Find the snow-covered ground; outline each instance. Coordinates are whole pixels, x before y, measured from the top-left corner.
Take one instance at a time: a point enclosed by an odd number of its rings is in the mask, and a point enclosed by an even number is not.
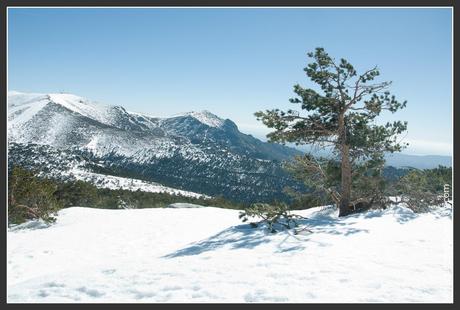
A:
[[[450,209],[441,209],[430,214],[414,214],[401,206],[337,219],[336,211],[316,209],[296,212],[310,218],[304,222],[313,233],[294,235],[291,231],[272,235],[261,228],[251,228],[238,220],[238,211],[207,207],[203,208],[180,208],[109,210],[81,208],[61,209],[56,223],[47,229],[29,222],[28,228],[11,228],[8,233],[8,263],[7,272],[8,302],[338,302],[436,302],[451,303],[453,299],[453,256],[452,215]]]
[[[80,180],[94,184],[97,188],[106,188],[114,190],[119,189],[134,191],[140,190],[144,192],[161,193],[165,193],[173,195],[178,195],[197,198],[212,198],[209,196],[189,191],[186,191],[165,186],[158,183],[129,178],[95,173],[77,167],[76,167],[68,171],[78,180]]]

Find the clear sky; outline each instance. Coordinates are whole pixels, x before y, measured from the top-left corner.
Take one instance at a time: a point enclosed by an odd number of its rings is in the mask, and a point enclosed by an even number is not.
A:
[[[195,110],[208,110],[223,118],[228,118],[236,122],[241,131],[262,138],[269,131],[252,116],[255,111],[273,108],[296,108],[287,100],[293,96],[292,86],[297,83],[306,86],[313,86],[303,71],[309,60],[305,54],[319,46],[323,47],[334,57],[348,59],[359,71],[378,65],[384,80],[394,81],[391,90],[399,99],[408,100],[408,107],[390,118],[409,121],[408,133],[405,138],[411,145],[405,153],[450,155],[452,151],[452,32],[451,8],[358,9],[302,8],[204,8],[72,9],[29,9],[9,8],[8,16],[8,89],[26,92],[69,92],[106,104],[121,105],[130,111],[142,112],[157,116],[169,116],[177,113]]]

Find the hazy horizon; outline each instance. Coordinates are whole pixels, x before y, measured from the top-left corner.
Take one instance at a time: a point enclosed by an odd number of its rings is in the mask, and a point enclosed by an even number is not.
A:
[[[407,120],[410,126],[405,140],[411,144],[403,153],[422,155],[452,155],[452,31],[451,9],[262,9],[26,9],[8,8],[8,89],[22,92],[55,93],[63,91],[77,95],[108,105],[120,105],[130,111],[165,117],[184,112],[208,110],[222,118],[234,121],[242,132],[264,140],[270,130],[256,120],[253,113],[259,110],[297,108],[287,100],[294,96],[292,86],[297,83],[307,87],[314,87],[302,70],[309,61],[306,53],[321,45],[334,57],[348,59],[360,71],[378,64],[383,80],[393,80],[392,92],[399,99],[408,101],[407,108],[393,115],[384,115],[385,120]]]

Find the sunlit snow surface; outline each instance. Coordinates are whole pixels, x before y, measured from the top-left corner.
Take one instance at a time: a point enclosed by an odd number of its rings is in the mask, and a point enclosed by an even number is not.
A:
[[[225,121],[214,114],[206,110],[204,110],[199,112],[198,111],[194,111],[180,114],[176,114],[175,116],[190,116],[196,119],[202,123],[207,125],[211,127],[219,127],[223,126],[224,122]]]
[[[114,190],[122,189],[126,190],[159,193],[165,193],[173,195],[178,195],[187,197],[202,198],[210,198],[210,196],[189,191],[186,191],[165,186],[158,183],[129,178],[100,174],[87,171],[75,168],[70,171],[77,180],[80,180],[93,183],[97,188],[106,188]]]
[[[452,217],[450,209],[443,208],[431,213],[417,215],[401,206],[337,219],[336,211],[317,208],[296,212],[310,218],[302,222],[313,232],[294,235],[291,231],[272,235],[261,228],[251,228],[238,220],[238,211],[207,207],[201,208],[186,208],[103,210],[78,207],[61,210],[56,223],[46,228],[40,223],[29,222],[23,227],[9,228],[7,239],[8,263],[7,272],[8,302],[338,302],[453,302],[453,273]]]
[[[96,156],[101,156],[112,154],[129,157],[132,162],[144,162],[152,159],[167,158],[179,154],[185,158],[202,162],[208,162],[212,160],[212,155],[207,154],[204,150],[179,134],[172,132],[167,132],[160,126],[163,122],[186,116],[192,117],[207,126],[217,128],[223,126],[225,121],[217,116],[207,111],[185,113],[169,118],[162,119],[134,112],[129,112],[119,106],[104,105],[72,94],[60,93],[46,94],[24,93],[13,91],[8,91],[8,138],[10,142],[25,143],[32,143],[51,146],[63,149],[78,148],[89,151]],[[186,125],[176,124],[176,129]],[[234,154],[229,154],[228,157],[239,157]]]

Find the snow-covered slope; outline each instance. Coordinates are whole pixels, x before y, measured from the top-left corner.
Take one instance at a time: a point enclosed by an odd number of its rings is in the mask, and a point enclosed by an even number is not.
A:
[[[111,210],[72,208],[61,210],[56,224],[46,228],[29,224],[27,229],[21,228],[10,229],[7,236],[8,254],[7,278],[8,302],[261,302],[436,302],[449,303],[453,301],[453,250],[451,210],[441,209],[432,213],[415,215],[408,209],[397,207],[337,219],[336,212],[318,208],[297,212],[310,218],[303,222],[313,233],[293,235],[291,231],[272,235],[261,229],[254,229],[238,221],[238,211],[208,207],[198,208],[182,208]]]
[[[163,132],[157,125],[154,119],[130,114],[121,107],[115,106],[105,106],[71,94],[26,94],[15,92],[8,92],[8,137],[10,142],[43,144],[65,149],[72,148],[88,149],[97,154],[117,153],[121,155],[133,156],[141,149],[149,148],[161,156],[168,152],[168,146],[174,143],[169,139],[165,138]]]
[[[229,119],[224,120],[208,111],[186,113],[168,118],[158,118],[143,114],[125,111],[124,107],[105,105],[71,94],[27,94],[13,91],[8,93],[8,137],[10,150],[13,146],[20,151],[11,154],[23,153],[23,158],[31,157],[23,150],[33,145],[49,147],[58,150],[65,150],[85,158],[89,161],[104,162],[105,170],[124,175],[128,174],[140,179],[145,179],[183,190],[203,193],[209,195],[224,195],[229,198],[241,201],[269,200],[278,199],[283,194],[282,189],[287,186],[295,186],[279,165],[279,161],[299,153],[283,146],[266,143],[239,132],[237,126]],[[55,161],[47,154],[34,152],[35,158],[29,161],[28,167],[37,170],[41,167],[33,166],[35,162]],[[9,156],[9,165],[20,164],[14,156]],[[68,172],[68,167],[54,166],[54,170]]]
[[[77,168],[73,168],[70,172],[77,180],[81,180],[95,184],[98,188],[119,189],[123,189],[133,191],[139,190],[144,192],[163,193],[188,197],[200,198],[211,198],[208,196],[188,191],[181,190],[161,185],[162,184],[135,179],[101,174],[87,171]]]
[[[210,127],[214,127],[218,128],[223,126],[224,122],[225,121],[214,114],[206,110],[204,110],[199,112],[193,111],[181,114],[176,115],[173,117],[185,117],[190,116],[202,123]]]
[[[34,94],[22,93],[15,91],[9,91],[8,97],[9,130],[13,130],[35,117],[39,118],[40,111],[47,106],[59,106],[76,115],[85,117],[109,126],[118,127],[120,121],[125,119],[129,122],[135,124],[132,115],[119,106],[104,105],[94,101],[91,101],[85,98],[71,94],[64,93]],[[120,125],[120,129],[124,128]],[[136,116],[141,117],[141,115]]]
[[[174,116],[170,118],[158,118],[134,112],[129,112],[120,106],[103,105],[75,95],[62,93],[56,94],[30,94],[11,91],[8,94],[8,136],[10,141],[21,143],[34,143],[50,145],[62,148],[69,148],[73,147],[86,148],[100,154],[106,154],[110,152],[131,156],[140,152],[140,150],[151,149],[156,153],[168,153],[171,157],[174,149],[189,149],[193,152],[199,152],[200,144],[190,140],[189,131],[193,132],[193,137],[200,135],[199,143],[214,142],[224,146],[235,142],[234,135],[246,136],[238,132],[235,124],[229,120],[224,120],[208,111],[190,112]],[[283,159],[297,153],[295,150],[279,146],[273,146],[254,139],[251,143],[257,146],[245,145],[247,150],[242,147],[240,153],[251,153],[252,149],[262,145],[271,150],[264,155],[270,159]],[[209,140],[200,136],[209,136]],[[198,158],[204,158],[202,153]]]

